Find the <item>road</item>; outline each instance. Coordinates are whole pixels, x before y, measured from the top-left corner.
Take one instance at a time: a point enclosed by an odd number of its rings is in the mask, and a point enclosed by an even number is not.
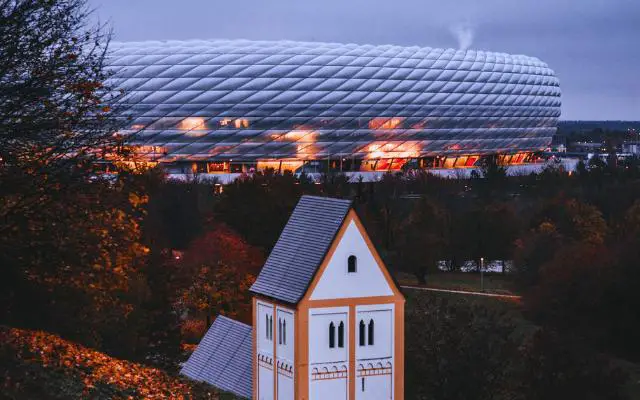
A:
[[[490,297],[500,298],[512,300],[521,300],[521,296],[513,295],[507,295],[491,293],[478,292],[457,290],[453,290],[432,288],[413,286],[408,286],[404,285],[400,288],[406,289],[424,291],[438,292],[458,294],[468,295],[472,295]]]

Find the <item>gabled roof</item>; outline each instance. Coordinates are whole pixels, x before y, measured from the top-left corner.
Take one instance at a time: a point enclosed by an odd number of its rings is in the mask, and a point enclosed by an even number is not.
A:
[[[264,265],[256,281],[251,288],[251,292],[262,295],[291,304],[297,304],[304,295],[341,226],[351,207],[351,201],[331,198],[312,196],[302,196],[294,210],[281,235]]]
[[[180,373],[194,380],[208,383],[220,389],[248,399],[252,397],[253,370],[252,365],[252,327],[223,316],[218,316],[196,349],[181,369]]]

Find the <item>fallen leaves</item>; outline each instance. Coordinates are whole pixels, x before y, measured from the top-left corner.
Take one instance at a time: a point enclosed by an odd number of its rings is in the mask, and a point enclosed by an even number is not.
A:
[[[92,390],[106,385],[119,391],[114,398],[177,399],[210,398],[215,400],[220,398],[214,389],[202,389],[202,385],[172,376],[159,369],[147,367],[128,361],[116,359],[94,350],[66,341],[55,335],[46,332],[0,327],[0,346],[10,348],[18,364],[27,364],[34,365],[66,375],[77,376],[83,387],[83,396],[94,397]],[[0,387],[11,385],[11,378],[4,377]]]

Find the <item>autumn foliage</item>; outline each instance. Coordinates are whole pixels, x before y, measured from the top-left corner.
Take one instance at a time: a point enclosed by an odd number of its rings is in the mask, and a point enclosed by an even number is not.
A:
[[[0,367],[1,373],[0,389],[7,398],[70,399],[132,399],[136,398],[155,399],[234,399],[229,395],[222,395],[213,388],[169,375],[161,370],[113,358],[99,352],[64,340],[57,336],[44,332],[0,327]]]
[[[235,232],[223,224],[216,224],[211,230],[192,241],[180,259],[175,261],[174,267],[179,277],[177,284],[177,296],[173,305],[179,314],[188,316],[183,322],[183,331],[188,332],[188,336],[196,336],[194,329],[200,326],[208,327],[219,313],[251,324],[251,297],[249,289],[255,280],[264,261],[262,250],[248,244]],[[197,321],[204,322],[200,325]]]

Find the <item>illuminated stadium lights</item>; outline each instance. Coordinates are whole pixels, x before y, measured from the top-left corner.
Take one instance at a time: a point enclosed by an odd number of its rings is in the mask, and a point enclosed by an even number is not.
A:
[[[247,128],[249,127],[249,123],[248,119],[236,119],[234,122],[235,128],[239,129],[242,128]]]
[[[192,130],[205,130],[205,122],[203,118],[195,117],[188,117],[183,120],[179,123],[177,128],[181,130],[191,131]]]
[[[474,166],[483,156],[499,154],[506,163],[528,162],[531,154],[548,148],[560,115],[560,87],[554,72],[538,58],[480,51],[408,47],[343,44],[214,40],[210,41],[114,43],[107,63],[113,74],[110,86],[127,91],[121,103],[132,125],[127,143],[134,146],[160,146],[167,150],[161,154],[151,152],[150,158],[168,164],[229,163],[228,170],[249,170],[263,166],[291,167],[316,160],[330,169],[329,160],[349,159],[348,163],[338,163],[338,167],[364,170],[397,169],[409,160],[424,168]]]
[[[401,128],[401,123],[404,118],[374,118],[369,121],[369,129],[394,129]]]

